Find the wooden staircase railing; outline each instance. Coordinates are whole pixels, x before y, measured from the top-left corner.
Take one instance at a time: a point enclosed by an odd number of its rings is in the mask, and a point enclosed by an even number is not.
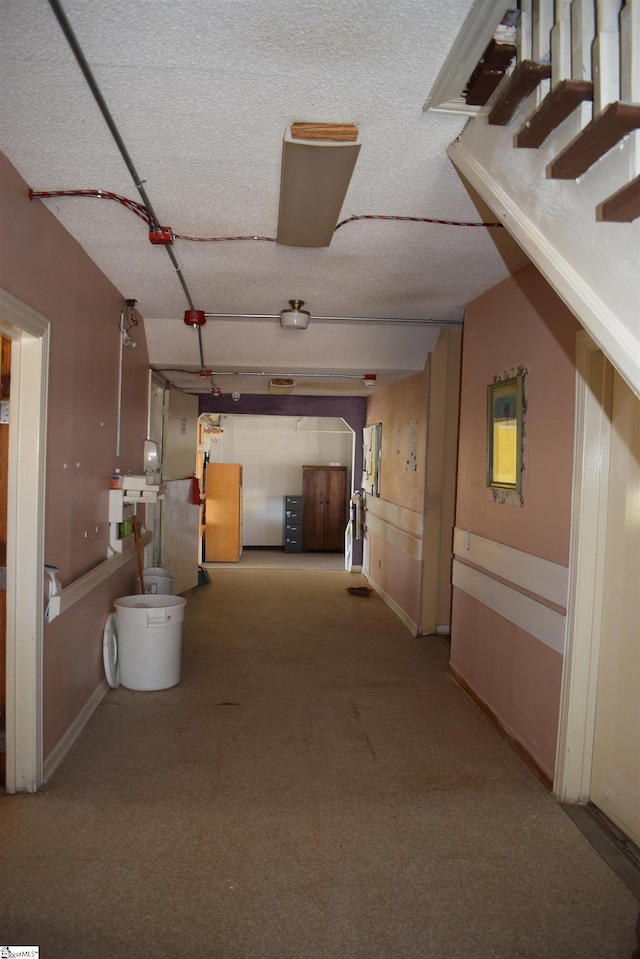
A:
[[[488,124],[504,126],[509,124],[522,104],[544,80],[551,78],[551,88],[515,136],[514,147],[536,149],[584,102],[594,102],[594,117],[547,167],[547,178],[576,180],[632,132],[640,129],[640,93],[640,70],[636,62],[640,54],[640,4],[633,0],[621,1],[612,20],[612,5],[596,0],[595,15],[586,25],[579,20],[581,12],[588,9],[580,1],[556,3],[556,24],[532,39],[532,24],[535,19],[539,26],[547,15],[546,28],[551,27],[548,19],[549,5],[543,0],[533,1],[533,11],[525,12],[521,33],[528,36],[533,59],[523,57],[524,42],[519,43],[520,60],[510,75],[501,82],[489,104]],[[596,220],[610,222],[630,222],[640,216],[640,178],[636,178],[596,207]],[[558,54],[558,63],[550,61],[554,51]],[[612,50],[619,60],[611,65]],[[598,78],[596,85],[590,78],[592,72]],[[579,34],[573,43],[572,28]],[[584,52],[588,50],[593,52],[588,58]],[[617,97],[610,96],[615,89]]]

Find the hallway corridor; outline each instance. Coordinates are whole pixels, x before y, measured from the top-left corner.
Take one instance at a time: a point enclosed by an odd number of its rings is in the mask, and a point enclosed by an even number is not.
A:
[[[413,637],[377,595],[351,596],[346,587],[364,583],[360,576],[339,572],[211,569],[211,583],[188,592],[180,686],[149,693],[110,690],[50,783],[36,796],[0,797],[1,859],[0,942],[39,945],[42,959],[560,959],[631,959],[638,902],[556,802],[447,675],[448,645],[439,637]]]

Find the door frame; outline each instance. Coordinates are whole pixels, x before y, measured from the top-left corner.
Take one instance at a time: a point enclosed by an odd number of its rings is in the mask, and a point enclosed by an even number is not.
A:
[[[597,345],[584,331],[577,334],[576,351],[576,388],[571,540],[569,566],[569,589],[554,784],[554,792],[562,802],[585,802],[589,800],[595,726],[595,713],[600,650],[610,457],[613,368]]]
[[[12,341],[11,392],[8,473],[7,570],[7,620],[6,793],[35,792],[43,782],[42,721],[44,579],[44,529],[47,399],[50,329],[50,321],[0,288],[0,331]]]

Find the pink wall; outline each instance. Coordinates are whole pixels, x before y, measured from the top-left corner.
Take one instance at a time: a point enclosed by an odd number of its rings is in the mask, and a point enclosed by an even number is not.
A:
[[[574,417],[575,335],[581,327],[534,267],[530,265],[468,305],[464,320],[456,527],[567,567],[569,554]],[[459,590],[454,588],[451,664],[454,670],[549,777],[553,773],[562,663],[562,655]],[[520,366],[528,368],[523,506],[495,503],[486,486],[486,390],[495,377]]]
[[[580,325],[533,266],[529,266],[490,290],[466,307],[464,332],[456,526],[563,565],[568,563],[573,442],[575,337]],[[524,507],[494,504],[486,487],[487,387],[495,377],[522,364],[528,368],[525,466],[523,483]]]
[[[553,779],[562,665],[562,656],[462,591],[454,588],[453,609],[454,637],[452,643],[451,666],[478,698],[487,705],[507,734],[519,743],[549,779]]]
[[[458,400],[460,377],[461,331],[441,332],[436,348],[429,355],[423,371],[375,393],[367,399],[366,424],[380,423],[382,427],[380,486],[380,504],[367,499],[368,511],[377,515],[376,523],[368,524],[369,547],[367,575],[375,587],[379,587],[408,618],[412,627],[418,634],[450,629],[451,566],[457,449]],[[408,468],[411,456],[408,437],[415,438],[415,469]]]
[[[108,529],[107,496],[110,475],[118,465],[124,473],[142,471],[142,446],[146,433],[148,394],[148,357],[142,324],[133,333],[139,347],[124,351],[124,389],[120,459],[115,459],[116,441],[120,313],[124,305],[123,295],[112,285],[41,201],[28,200],[28,186],[0,153],[0,195],[3,218],[0,227],[0,287],[51,321],[51,334],[48,404],[45,530],[45,561],[57,565],[64,586],[107,558]],[[104,679],[101,661],[102,629],[114,597],[132,592],[136,576],[133,563],[102,588],[44,627],[44,726],[45,758]]]
[[[380,497],[388,502],[421,512],[424,506],[424,493],[429,375],[426,368],[423,372],[382,389],[367,398],[366,415],[366,425],[382,423],[382,455]],[[401,429],[405,438],[408,422],[417,422],[417,471],[406,471],[406,447],[398,453],[395,442],[397,429]]]
[[[384,591],[412,622],[418,624],[420,619],[422,563],[409,555],[406,551],[387,541],[384,537],[371,532],[369,538],[370,570],[369,577],[372,583]]]
[[[426,367],[423,372],[380,390],[367,399],[366,424],[382,423],[380,485],[380,500],[421,513],[424,509],[429,373]],[[422,586],[422,563],[391,542],[383,534],[367,533],[369,540],[369,565],[367,573],[372,584],[382,590],[416,626],[420,621]],[[408,423],[416,423],[417,470],[406,470]],[[401,448],[397,448],[399,431],[401,432]]]

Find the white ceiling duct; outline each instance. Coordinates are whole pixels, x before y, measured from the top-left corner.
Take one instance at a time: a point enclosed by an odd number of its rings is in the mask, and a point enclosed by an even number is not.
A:
[[[350,124],[328,124],[294,123],[287,131],[284,138],[277,240],[278,245],[301,247],[328,247],[333,236],[360,149],[357,127]]]

